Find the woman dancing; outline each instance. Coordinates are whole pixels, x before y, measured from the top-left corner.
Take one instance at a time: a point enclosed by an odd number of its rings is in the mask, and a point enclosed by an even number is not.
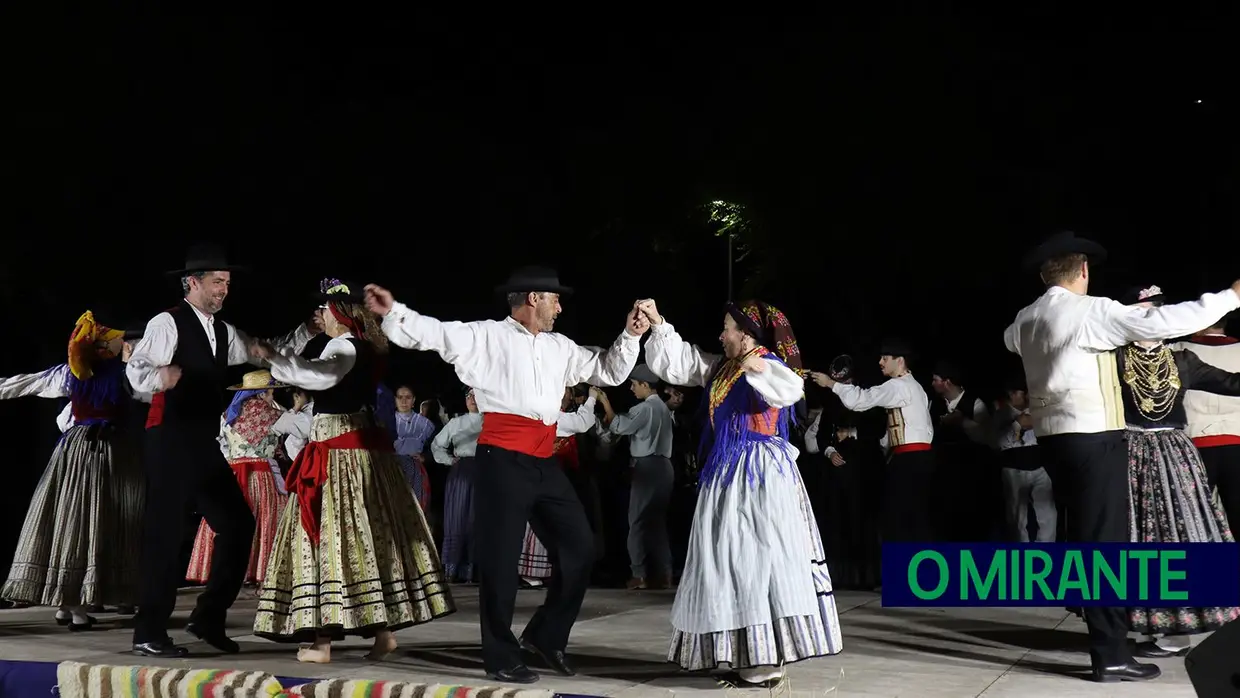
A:
[[[699,494],[685,567],[672,609],[673,636],[667,659],[690,671],[729,667],[742,684],[769,686],[780,681],[783,664],[840,653],[842,643],[833,591],[817,524],[796,464],[797,450],[787,441],[792,408],[805,394],[800,355],[790,324],[781,312],[760,300],[727,305],[720,339],[725,356],[711,355],[685,342],[658,312],[653,299],[637,303],[652,325],[645,349],[648,366],[668,384],[707,387]]]

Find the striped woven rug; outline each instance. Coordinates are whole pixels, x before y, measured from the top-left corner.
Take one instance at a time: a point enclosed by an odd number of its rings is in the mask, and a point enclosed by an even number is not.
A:
[[[291,698],[297,696],[307,698],[352,698],[359,695],[368,698],[554,698],[556,694],[550,691],[524,688],[494,687],[475,687],[436,684],[430,685],[398,682],[337,679],[314,681],[285,689],[274,675],[260,672],[152,667],[93,665],[75,662],[61,662],[57,668],[58,692],[61,698]]]

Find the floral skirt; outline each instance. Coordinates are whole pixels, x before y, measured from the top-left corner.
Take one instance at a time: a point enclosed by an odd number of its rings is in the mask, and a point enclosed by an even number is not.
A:
[[[1195,446],[1181,429],[1154,431],[1128,430],[1130,516],[1130,541],[1140,543],[1178,543],[1235,542],[1225,513],[1211,495],[1203,463]],[[1240,608],[1129,608],[1129,618],[1132,631],[1147,634],[1193,634],[1214,630],[1240,616]]]
[[[328,452],[326,481],[322,484],[318,546],[313,544],[303,528],[298,498],[291,492],[279,524],[266,577],[260,592],[253,634],[283,642],[311,642],[320,637],[339,639],[347,635],[368,637],[380,630],[398,630],[448,615],[456,609],[425,517],[404,478],[396,454],[358,449],[333,449]],[[311,443],[328,441],[342,434],[374,426],[368,413],[346,415],[316,414],[311,431]]]
[[[128,604],[136,603],[140,581],[141,527],[145,504],[145,481],[136,449],[121,437],[115,427],[107,424],[83,424],[70,427],[58,442],[30,503],[8,577],[0,593],[1,598],[28,604],[53,607]]]
[[[277,476],[263,460],[256,469],[248,470],[246,497],[255,518],[256,524],[250,559],[245,578],[246,583],[261,583],[265,578],[281,515],[289,496],[281,492],[276,481]],[[190,582],[204,583],[209,579],[215,533],[203,519],[195,539],[190,562],[186,577]],[[240,459],[231,464],[234,469],[247,467],[247,462],[258,459]]]

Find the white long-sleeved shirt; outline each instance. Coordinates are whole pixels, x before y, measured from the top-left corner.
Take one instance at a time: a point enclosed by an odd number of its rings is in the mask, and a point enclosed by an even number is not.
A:
[[[832,446],[827,446],[824,452],[821,448],[818,441],[818,436],[821,430],[822,415],[826,412],[820,408],[811,411],[813,418],[803,437],[805,444],[807,453],[812,454],[818,454],[821,450],[828,458],[838,451]]]
[[[311,429],[313,422],[313,401],[309,401],[299,410],[295,411],[290,409],[284,412],[271,427],[273,433],[285,435],[284,448],[290,460],[295,460],[297,456],[309,441]]]
[[[901,376],[892,378],[879,385],[864,389],[853,385],[836,382],[831,389],[840,399],[846,409],[861,412],[877,407],[887,410],[887,431],[883,441],[884,448],[893,449],[912,444],[933,443],[934,429],[930,415],[928,397],[924,389],[915,379],[910,372]]]
[[[577,410],[569,412],[561,412],[557,420],[557,438],[564,438],[589,431],[597,425],[597,417],[595,411],[596,401],[594,397],[590,395]]]
[[[1240,296],[1231,290],[1203,295],[1199,300],[1154,308],[1127,306],[1110,299],[1077,294],[1056,285],[1019,312],[1004,334],[1005,347],[1022,358],[1035,430],[1040,438],[1069,433],[1097,433],[1123,429],[1125,424],[1115,350],[1133,342],[1165,340],[1188,335],[1208,327],[1240,305]]]
[[[446,466],[453,465],[454,459],[473,457],[476,453],[477,442],[482,430],[482,413],[465,413],[449,420],[444,427],[433,439],[431,445],[432,456],[436,462]]]
[[[126,374],[133,388],[139,393],[153,394],[164,390],[159,369],[171,364],[178,346],[178,329],[171,313],[164,312],[157,315],[148,322],[143,336],[135,346],[126,367]],[[248,348],[249,336],[225,322],[228,343],[227,360],[229,366],[256,362],[251,359]],[[295,352],[301,351],[312,337],[308,329],[303,323],[289,334],[268,342],[278,349],[288,348]],[[182,301],[195,314],[208,338],[212,352],[216,352],[215,317],[204,313],[186,301]]]
[[[653,394],[638,403],[623,415],[617,414],[609,426],[610,431],[615,434],[630,437],[630,454],[634,459],[653,455],[671,458],[674,426],[671,412],[659,395]]]
[[[715,367],[724,357],[703,351],[698,347],[685,342],[666,319],[662,324],[652,326],[645,347],[645,353],[648,367],[662,380],[673,385],[693,387],[704,386],[713,373]],[[779,362],[767,360],[767,370],[760,373],[746,371],[745,378],[747,383],[769,406],[780,409],[793,406],[804,397],[804,381],[794,370]]]
[[[357,363],[357,349],[349,340],[354,336],[348,331],[330,340],[324,347],[319,358],[309,359],[300,356],[298,349],[286,348],[270,358],[270,371],[273,378],[283,383],[301,388],[308,391],[323,391],[338,385]]]
[[[72,410],[73,405],[69,402],[64,408],[57,418],[57,424],[58,428],[62,433],[66,431],[74,425],[75,419]]]
[[[418,313],[397,302],[383,320],[382,329],[392,343],[403,348],[435,352],[454,367],[458,378],[472,389],[481,413],[506,413],[540,421],[548,426],[557,424],[565,387],[582,383],[600,386],[615,386],[627,380],[640,354],[640,336],[623,331],[608,350],[580,346],[562,335],[552,332],[532,333],[511,317],[501,321],[445,322]]]
[[[0,399],[12,399],[31,396],[55,399],[70,397],[68,379],[70,374],[68,364],[61,364],[38,373],[14,375],[0,380]],[[62,411],[56,422],[63,432],[76,423],[72,413],[71,402]],[[151,396],[142,394],[126,384],[126,389],[133,398],[149,403]]]
[[[1018,410],[1008,405],[995,415],[995,422],[997,430],[997,445],[1000,451],[1038,445],[1035,433],[1032,429],[1028,430],[1023,429],[1017,420],[1017,416],[1030,414],[1030,409]]]
[[[1212,438],[1216,444],[1221,437],[1224,442],[1234,441],[1230,437],[1240,438],[1240,397],[1225,396],[1192,389],[1185,391],[1183,402],[1187,419],[1187,434],[1194,439]],[[1201,341],[1187,340],[1170,345],[1173,351],[1190,351],[1205,363],[1232,373],[1240,373],[1240,343],[1215,343],[1226,335],[1204,335]],[[1211,339],[1216,341],[1207,343]]]

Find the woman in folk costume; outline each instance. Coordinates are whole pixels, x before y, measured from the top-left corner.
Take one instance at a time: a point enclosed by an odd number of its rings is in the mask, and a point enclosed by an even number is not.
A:
[[[394,441],[394,447],[406,480],[424,512],[428,512],[431,504],[431,486],[424,459],[424,449],[435,434],[436,426],[421,410],[415,410],[415,393],[409,385],[400,385],[393,394],[380,384],[377,394],[376,417],[389,432]]]
[[[467,389],[465,397],[466,413],[451,419],[433,440],[431,448],[435,461],[450,468],[445,487],[443,546],[441,557],[445,572],[450,581],[473,582],[473,486],[475,475],[474,455],[482,428],[482,415],[478,410],[472,389]]]
[[[259,370],[245,374],[241,384],[230,386],[235,395],[221,420],[219,442],[255,517],[256,527],[245,582],[260,586],[265,578],[280,516],[287,499],[279,461],[286,459],[280,445],[281,435],[272,429],[284,411],[273,402],[274,389],[284,387],[273,379],[269,371]],[[190,581],[205,583],[209,577],[215,533],[204,519],[200,525],[195,541],[187,576]]]
[[[572,388],[566,388],[557,422],[557,430],[553,453],[566,471],[579,467],[579,456],[576,435],[586,432],[595,426],[597,420],[594,409],[597,400],[592,396],[573,411],[576,402]],[[517,571],[522,582],[529,587],[539,587],[552,577],[552,564],[548,551],[535,534],[533,527],[528,521]]]
[[[779,310],[759,300],[727,305],[720,339],[725,356],[711,355],[685,342],[659,314],[653,299],[637,305],[650,318],[652,334],[645,347],[648,366],[661,378],[672,385],[705,386],[706,427],[703,436],[699,495],[685,566],[672,611],[673,634],[668,659],[688,670],[718,669],[727,664],[743,684],[770,685],[778,681],[784,664],[841,652],[842,643],[832,585],[816,521],[796,464],[797,450],[788,441],[791,411],[804,395],[801,358],[790,324]]]
[[[123,369],[130,349],[124,332],[98,324],[89,310],[78,319],[69,341],[67,363],[37,374],[19,375],[0,381],[0,399],[33,396],[71,399],[73,422],[62,435],[32,498],[7,580],[0,592],[0,597],[25,604],[57,607],[56,621],[74,631],[90,629],[96,621],[85,612],[89,606],[133,604],[138,594],[144,478],[136,446],[128,441],[122,424],[131,394]]]
[[[317,360],[279,354],[266,345],[255,346],[254,355],[270,360],[273,378],[315,393],[311,439],[291,467],[286,481],[291,496],[282,516],[254,622],[255,635],[274,640],[310,643],[298,652],[299,661],[323,663],[330,661],[331,642],[352,635],[375,638],[370,658],[381,659],[396,649],[394,631],[447,615],[455,609],[425,517],[403,477],[388,432],[375,424],[373,415],[376,387],[382,374],[387,344],[374,316],[363,308],[364,295],[340,283],[325,290],[324,331],[332,337]]]
[[[1130,507],[1130,541],[1137,543],[1182,543],[1235,542],[1223,509],[1213,500],[1200,454],[1185,432],[1187,421],[1183,400],[1187,389],[1229,396],[1240,396],[1240,376],[1206,364],[1190,351],[1174,351],[1161,342],[1136,342],[1116,352],[1127,431]],[[1191,635],[1215,630],[1240,616],[1240,608],[1144,608],[1129,608],[1131,630],[1146,635],[1137,645],[1133,655],[1141,657],[1183,656],[1191,647]],[[1165,296],[1157,286],[1130,291],[1124,299],[1125,304],[1149,307],[1163,304]]]

